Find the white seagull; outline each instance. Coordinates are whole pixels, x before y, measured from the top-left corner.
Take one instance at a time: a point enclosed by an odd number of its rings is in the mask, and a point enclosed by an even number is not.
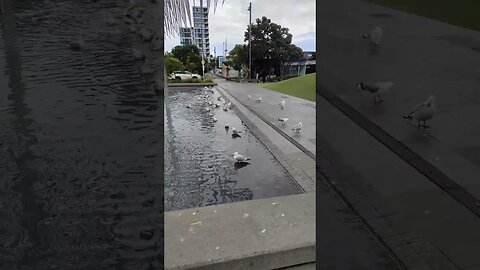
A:
[[[373,96],[373,100],[374,104],[380,103],[384,101],[381,97],[381,94],[391,91],[389,90],[394,86],[394,82],[360,82],[355,85],[361,90],[366,91],[368,91]]]
[[[365,34],[361,37],[369,40],[370,49],[373,51],[377,49],[378,49],[379,42],[380,43],[383,32],[383,30],[381,27],[377,26],[372,30],[369,32],[371,33]]]
[[[239,152],[234,152],[234,155],[233,156],[237,163],[238,162],[244,162],[249,163],[247,162],[252,159],[249,158],[246,158],[243,156],[239,154],[237,153]]]
[[[299,133],[302,128],[302,124],[300,121],[297,125],[292,128],[292,130],[296,131],[295,132],[295,133]]]
[[[251,99],[251,95],[249,93],[248,95],[248,99]]]
[[[210,108],[206,107],[205,110],[208,112],[210,112]]]
[[[280,102],[281,109],[284,109],[286,103],[285,100],[282,100],[281,104]]]
[[[214,115],[213,117],[213,122],[217,122],[218,121],[216,117]]]
[[[402,117],[409,119],[414,119],[418,121],[418,127],[422,127],[427,128],[426,121],[433,118],[434,115],[436,110],[435,97],[432,95],[430,95],[427,100],[417,105],[408,115]],[[423,125],[419,124],[423,121]]]
[[[191,108],[191,104],[190,103],[186,105],[186,108]]]
[[[233,127],[232,127],[232,134],[238,134],[242,132],[235,129],[237,128]]]
[[[282,125],[285,125],[289,118],[284,118],[286,117],[282,118],[278,118],[276,119],[282,123]]]
[[[261,102],[262,97],[258,97],[260,98],[256,99],[256,102],[259,103]]]

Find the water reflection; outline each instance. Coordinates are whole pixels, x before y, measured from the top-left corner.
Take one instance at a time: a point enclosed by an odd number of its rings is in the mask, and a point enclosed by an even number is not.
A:
[[[139,76],[138,68],[134,65],[130,50],[137,37],[114,32],[104,22],[104,15],[118,1],[33,1],[8,1],[10,13],[2,15],[0,70],[0,173],[0,269],[68,269],[73,268],[94,269],[109,267],[119,269],[160,269],[160,256],[163,252],[160,242],[163,224],[161,198],[164,189],[160,184],[163,174],[158,165],[162,163],[161,142],[163,119],[159,113],[162,109],[161,103],[148,84],[148,79]],[[85,51],[71,51],[67,41],[80,34],[85,41]]]
[[[212,108],[210,112],[205,109],[207,104],[203,99],[203,89],[170,89],[169,95],[165,100],[165,185],[165,204],[166,210],[173,210],[224,203],[300,193],[300,189],[292,182],[291,177],[287,173],[248,129],[243,125],[241,120],[231,111],[224,111],[221,106],[217,108]],[[248,167],[242,164],[235,164],[232,154],[237,151],[255,157],[255,162]],[[233,136],[225,126],[226,121],[230,127],[242,127],[242,136]],[[213,100],[218,100],[219,94],[215,91],[211,95]],[[214,123],[213,116],[219,120]]]

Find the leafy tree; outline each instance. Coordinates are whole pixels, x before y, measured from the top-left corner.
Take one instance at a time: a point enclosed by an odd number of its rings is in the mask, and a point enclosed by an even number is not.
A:
[[[281,75],[283,68],[282,66],[285,61],[291,61],[301,58],[303,54],[302,50],[296,46],[292,44],[292,34],[289,33],[289,29],[272,22],[271,20],[264,16],[261,19],[257,18],[255,24],[252,24],[251,30],[252,40],[252,65],[255,69],[249,72],[259,72],[261,76],[265,76],[269,74],[273,71],[277,76]],[[248,25],[245,34],[245,41],[249,41]]]
[[[180,60],[184,65],[186,70],[196,73],[200,74],[202,73],[201,60],[201,56],[200,51],[196,45],[190,45],[192,44],[188,45],[177,46],[172,49],[171,54],[176,58]]]
[[[165,64],[165,66],[167,74],[170,74],[175,71],[181,71],[185,70],[185,65],[177,58],[170,54],[166,54],[164,58]]]
[[[230,51],[228,56],[229,60],[230,61],[228,61],[231,67],[236,70],[240,70],[245,67],[248,66],[248,46],[244,44],[236,44],[234,48]]]

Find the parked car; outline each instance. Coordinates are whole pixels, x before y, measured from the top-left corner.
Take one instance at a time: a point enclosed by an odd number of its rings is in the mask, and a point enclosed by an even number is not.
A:
[[[174,71],[170,76],[171,79],[179,80],[196,79],[201,79],[201,75],[192,73],[187,71]]]

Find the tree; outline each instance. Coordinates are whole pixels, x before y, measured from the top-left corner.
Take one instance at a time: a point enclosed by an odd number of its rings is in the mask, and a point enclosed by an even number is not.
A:
[[[243,44],[236,44],[234,48],[230,51],[228,56],[229,60],[229,65],[236,70],[240,70],[245,66],[248,64],[248,49],[247,45]]]
[[[164,56],[165,66],[167,74],[170,74],[175,71],[182,71],[186,69],[184,64],[177,58],[170,54],[168,54]]]
[[[280,67],[281,72],[280,73],[281,78],[283,79],[285,66],[289,66],[294,62],[300,60],[303,56],[303,51],[298,47],[292,44],[288,44],[286,48],[280,51],[280,55],[282,60]]]
[[[251,31],[252,39],[251,43],[252,57],[252,64],[255,68],[255,70],[263,76],[269,75],[273,71],[278,76],[282,73],[284,61],[292,61],[292,59],[300,59],[303,54],[302,50],[298,47],[292,44],[292,34],[289,33],[289,29],[274,23],[265,16],[260,19],[258,17],[255,24],[252,24]],[[245,33],[245,41],[249,41],[249,36],[248,27]]]
[[[200,51],[196,45],[190,45],[192,44],[188,45],[177,46],[172,49],[171,54],[176,58],[180,60],[184,65],[186,70],[196,73],[201,74],[202,70],[201,63],[201,58]]]

